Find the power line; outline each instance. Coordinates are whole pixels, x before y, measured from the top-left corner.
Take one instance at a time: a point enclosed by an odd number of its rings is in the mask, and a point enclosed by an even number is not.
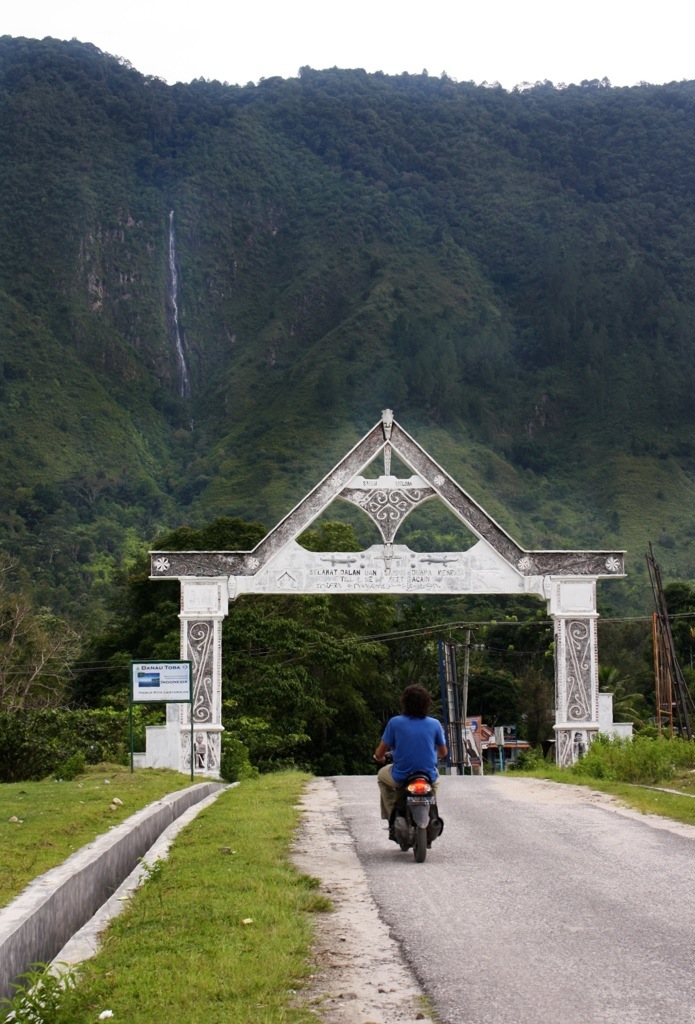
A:
[[[464,620],[452,622],[444,622],[402,630],[395,630],[382,633],[339,637],[327,636],[339,643],[361,644],[384,643],[470,629],[497,628],[538,628],[548,630],[552,628],[552,619],[508,620]],[[116,665],[105,662],[77,661],[71,663],[69,669],[54,670],[47,674],[54,676],[61,675],[85,674],[92,672],[125,671],[129,665]],[[598,620],[598,626],[636,622],[651,623],[651,615],[638,616],[604,617]],[[228,652],[237,655],[244,653],[249,657],[267,657],[276,654],[277,650],[265,647],[244,651],[238,650]],[[514,651],[486,646],[486,650],[492,654],[526,655],[538,652],[533,651]],[[695,619],[695,612],[684,612],[668,615],[669,621]],[[1,673],[7,678],[17,678],[31,674],[30,670]],[[302,653],[320,646],[318,641],[304,644],[300,652],[294,652],[301,658]]]

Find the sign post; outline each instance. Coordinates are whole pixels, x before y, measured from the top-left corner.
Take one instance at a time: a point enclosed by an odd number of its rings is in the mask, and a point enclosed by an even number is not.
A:
[[[192,661],[186,660],[157,662],[131,661],[130,700],[130,744],[131,774],[134,770],[133,703],[192,703]],[[194,781],[194,739],[193,716],[191,713],[191,781]]]

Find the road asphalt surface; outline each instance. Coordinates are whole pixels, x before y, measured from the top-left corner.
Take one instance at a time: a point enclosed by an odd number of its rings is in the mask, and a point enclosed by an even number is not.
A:
[[[343,815],[377,907],[443,1022],[447,1024],[476,1024],[486,1021],[520,1024],[587,1024],[679,1024],[695,1020],[695,829],[619,810],[609,798],[572,787],[508,777],[453,777],[440,781],[439,806],[446,827],[422,865],[388,841],[378,815],[378,798],[374,777],[338,777],[334,781]]]

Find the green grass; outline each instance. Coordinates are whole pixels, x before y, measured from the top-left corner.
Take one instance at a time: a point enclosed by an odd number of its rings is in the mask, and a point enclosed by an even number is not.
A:
[[[87,772],[71,782],[58,782],[51,780],[0,785],[0,907],[9,902],[34,878],[62,862],[72,853],[127,817],[168,793],[185,788],[191,784],[188,777],[169,770],[149,770],[130,773],[129,769],[112,763],[89,767]],[[122,800],[122,806],[110,810],[114,796]],[[14,816],[20,823],[9,822]]]
[[[159,862],[141,891],[135,895],[125,913],[111,925],[101,952],[85,965],[76,991],[69,994],[54,1024],[91,1024],[103,1010],[113,1010],[113,1020],[137,1024],[188,1024],[199,1020],[212,1024],[304,1024],[317,1018],[309,1009],[301,1006],[295,995],[310,971],[311,913],[331,908],[329,902],[316,891],[316,881],[295,871],[287,857],[299,815],[296,803],[307,776],[293,772],[263,776],[225,793],[180,833],[166,862]]]
[[[691,769],[661,784],[664,788],[676,790],[690,796],[691,800],[695,795],[695,770]]]

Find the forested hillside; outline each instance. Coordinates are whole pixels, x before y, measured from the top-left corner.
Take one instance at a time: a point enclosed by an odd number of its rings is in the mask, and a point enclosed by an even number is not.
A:
[[[615,89],[597,80],[560,90],[547,83],[512,93],[441,78],[302,68],[298,78],[239,87],[203,81],[169,87],[87,44],[1,38],[0,43],[0,547],[18,559],[36,601],[82,625],[103,614],[119,566],[166,530],[231,514],[273,526],[390,406],[401,423],[526,547],[626,547],[630,582],[603,589],[603,599],[622,609],[649,611],[643,557],[650,538],[668,578],[695,578],[695,415],[695,83]],[[424,544],[443,536],[449,523],[424,518],[413,526]]]

